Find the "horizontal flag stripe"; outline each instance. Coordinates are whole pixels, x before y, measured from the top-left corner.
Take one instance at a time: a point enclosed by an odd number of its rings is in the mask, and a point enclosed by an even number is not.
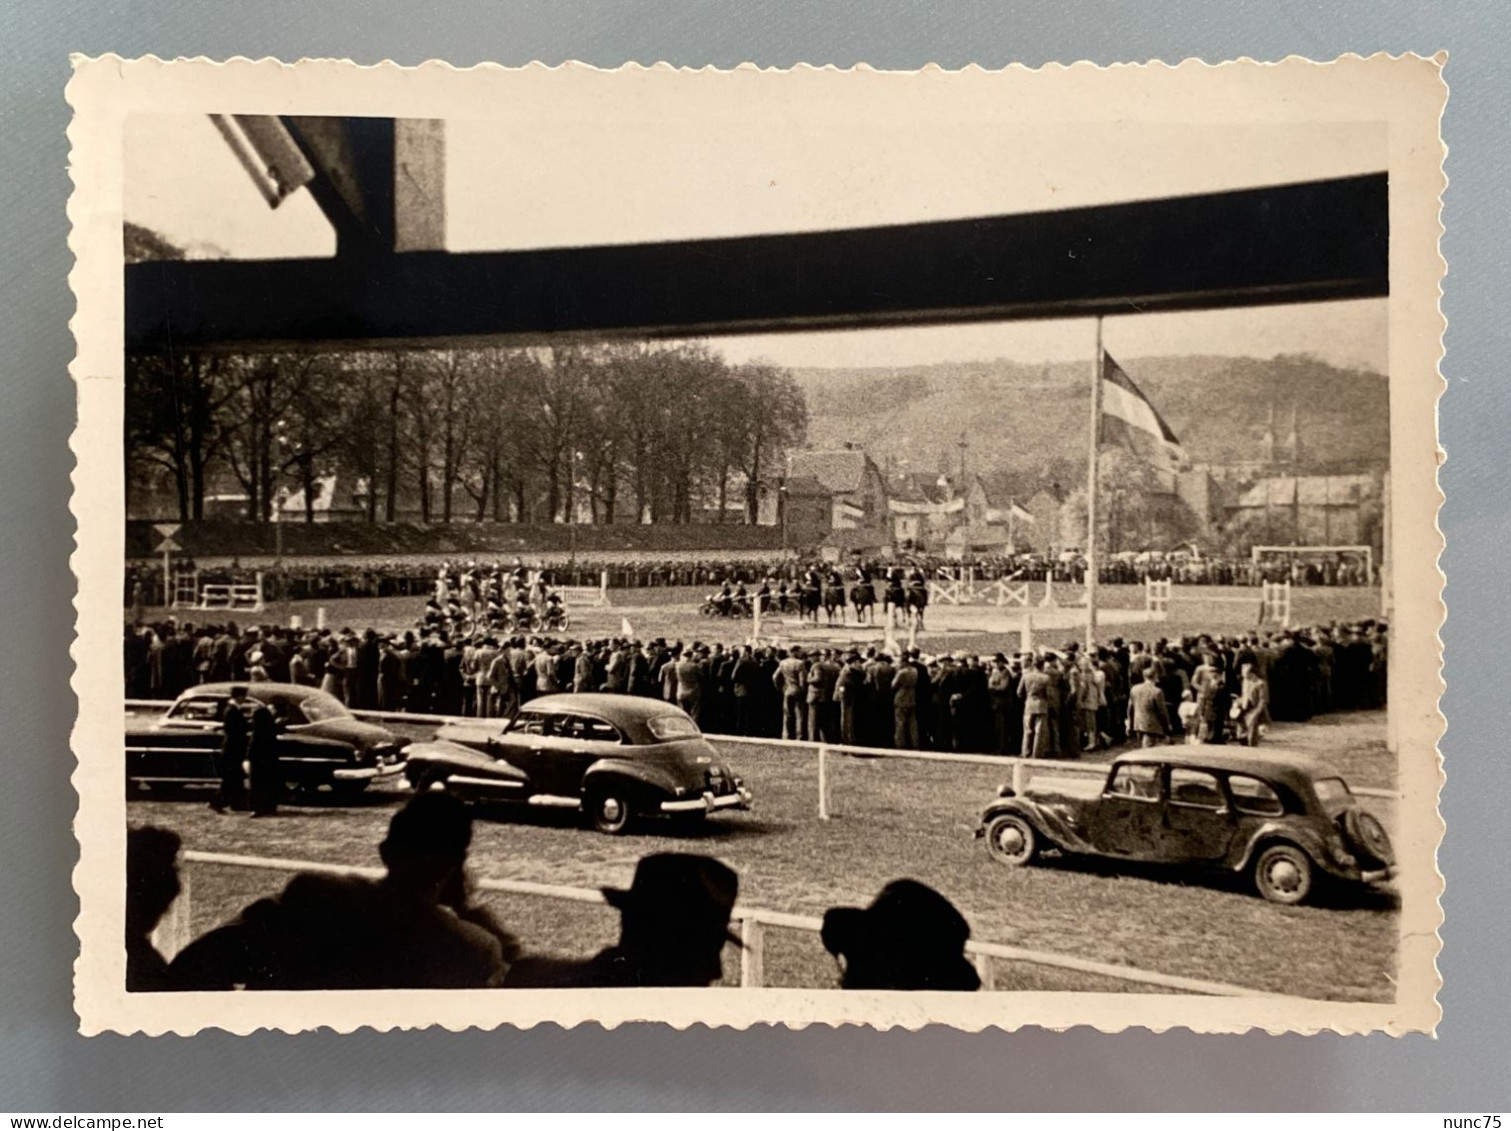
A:
[[[1170,444],[1179,445],[1179,440],[1142,392],[1111,355],[1104,351],[1103,378],[1104,410],[1152,434]]]
[[[1162,440],[1166,439],[1165,431],[1157,414],[1147,401],[1110,382],[1104,382],[1103,397],[1103,411],[1108,415],[1116,417],[1128,424]]]
[[[1143,429],[1129,424],[1118,417],[1104,414],[1100,443],[1106,445],[1116,445],[1126,449],[1138,458],[1157,466],[1173,467],[1181,463],[1182,449]]]

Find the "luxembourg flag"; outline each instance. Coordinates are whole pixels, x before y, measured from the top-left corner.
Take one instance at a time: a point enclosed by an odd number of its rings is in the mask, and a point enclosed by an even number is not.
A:
[[[1186,459],[1181,444],[1167,423],[1120,365],[1104,350],[1102,356],[1102,412],[1100,426],[1100,442],[1117,441],[1140,455],[1154,456],[1176,467]]]

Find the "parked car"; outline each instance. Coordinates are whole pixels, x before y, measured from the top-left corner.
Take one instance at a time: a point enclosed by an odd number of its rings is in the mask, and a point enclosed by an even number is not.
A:
[[[466,800],[519,802],[580,807],[600,832],[622,834],[643,816],[699,818],[723,809],[749,809],[752,794],[725,765],[689,715],[677,707],[655,699],[615,694],[555,694],[529,701],[514,720],[483,719],[444,725],[432,741],[411,746],[405,774],[416,788],[443,788]]]
[[[289,786],[311,788],[327,785],[340,792],[360,792],[374,781],[398,776],[404,769],[404,750],[409,741],[384,727],[357,720],[338,699],[315,688],[292,684],[250,682],[243,710],[249,714],[261,705],[268,705],[283,722],[279,736],[280,763]],[[185,690],[162,717],[146,726],[126,726],[126,778],[130,782],[166,785],[219,782],[216,760],[222,741],[223,720],[232,703],[233,683],[207,683]]]
[[[1323,879],[1370,885],[1394,875],[1394,856],[1389,837],[1378,819],[1361,807],[1342,778],[1306,757],[1215,746],[1168,746],[1127,753],[1113,762],[1106,778],[1041,775],[1019,795],[1007,785],[984,811],[978,831],[993,859],[1010,866],[1025,866],[1046,850],[1112,859],[1201,867],[1248,875],[1261,897],[1283,905],[1303,902]]]

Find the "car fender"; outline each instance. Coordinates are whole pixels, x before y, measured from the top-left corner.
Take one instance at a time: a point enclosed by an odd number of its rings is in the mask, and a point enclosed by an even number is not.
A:
[[[1294,844],[1307,853],[1318,866],[1330,871],[1338,870],[1324,839],[1315,830],[1300,822],[1275,819],[1265,821],[1254,828],[1245,839],[1237,842],[1230,854],[1229,865],[1234,871],[1241,872],[1248,868],[1263,845],[1281,840]]]
[[[1027,820],[1044,839],[1057,847],[1075,852],[1093,852],[1092,847],[1058,814],[1035,803],[1032,799],[1014,796],[1001,798],[989,805],[983,814],[981,822],[983,828],[998,816],[1008,813],[1013,813]]]
[[[676,796],[679,783],[667,769],[652,762],[643,762],[609,758],[603,758],[589,766],[583,776],[583,790],[585,794],[598,782],[614,779],[633,783],[638,786],[647,787],[669,797]]]
[[[462,774],[528,783],[528,774],[508,762],[490,757],[459,743],[442,740],[414,743],[405,749],[408,765],[412,770],[431,767]]]

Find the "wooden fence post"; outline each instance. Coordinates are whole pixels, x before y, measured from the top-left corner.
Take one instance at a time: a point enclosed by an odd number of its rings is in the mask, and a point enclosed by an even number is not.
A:
[[[759,919],[750,915],[742,915],[740,919],[741,963],[740,988],[761,988],[764,984],[764,934],[763,925]]]
[[[191,942],[192,889],[191,872],[186,862],[179,863],[180,893],[159,921],[152,934],[153,947],[169,962]]]
[[[827,745],[821,742],[817,747],[818,771],[818,812],[820,820],[829,820],[827,765]]]
[[[1015,796],[1021,796],[1027,784],[1027,768],[1021,759],[1013,762],[1012,769],[1011,786]]]
[[[991,991],[995,989],[994,976],[994,960],[992,955],[978,951],[969,953],[969,958],[976,969],[981,982],[981,990],[986,991]]]

